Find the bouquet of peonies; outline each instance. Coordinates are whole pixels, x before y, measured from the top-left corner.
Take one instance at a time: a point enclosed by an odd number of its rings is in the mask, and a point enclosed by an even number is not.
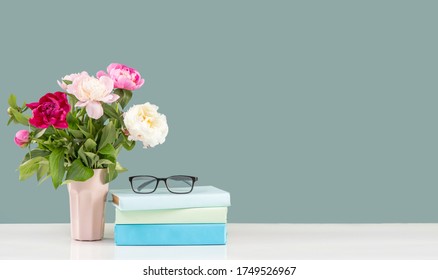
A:
[[[28,128],[20,130],[16,133],[14,141],[20,148],[28,147],[29,150],[19,168],[19,179],[24,180],[36,173],[38,181],[42,182],[51,176],[54,187],[73,181],[85,181],[94,175],[93,169],[107,169],[107,182],[114,180],[119,173],[126,170],[116,160],[121,149],[132,150],[135,145],[135,141],[142,141],[144,148],[153,147],[164,142],[168,132],[168,127],[165,115],[158,113],[158,106],[148,103],[132,106],[127,112],[122,112],[132,97],[132,91],[139,89],[145,81],[135,69],[116,63],[111,63],[107,68],[107,72],[99,71],[95,77],[91,76],[86,72],[64,76],[58,83],[63,91],[48,93],[41,97],[38,102],[29,103],[18,106],[14,95],[10,95],[8,113],[10,117],[8,124],[12,122],[24,125]],[[32,110],[32,116],[26,115],[28,109]]]

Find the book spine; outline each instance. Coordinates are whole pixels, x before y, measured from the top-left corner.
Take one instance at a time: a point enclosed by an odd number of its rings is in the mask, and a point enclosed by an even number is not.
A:
[[[115,244],[119,246],[149,246],[182,245],[222,245],[226,244],[226,224],[152,224],[148,225],[142,224],[116,224],[114,232]]]
[[[227,207],[212,207],[210,208],[195,208],[177,209],[155,210],[143,210],[123,211],[116,208],[115,219],[115,224],[169,224],[192,223],[227,223]]]

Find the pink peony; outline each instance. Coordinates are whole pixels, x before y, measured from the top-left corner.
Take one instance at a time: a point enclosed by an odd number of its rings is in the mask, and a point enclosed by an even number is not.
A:
[[[67,92],[73,94],[78,100],[75,107],[86,107],[86,110],[89,117],[95,119],[99,119],[104,113],[103,108],[101,102],[107,103],[109,104],[114,102],[119,99],[118,95],[112,93],[114,86],[113,80],[107,76],[103,76],[98,79],[90,76],[84,72],[74,79],[73,83],[67,86]]]
[[[40,98],[39,102],[37,102],[26,104],[28,108],[32,109],[33,117],[29,119],[29,123],[34,126],[38,128],[46,128],[52,125],[56,128],[60,128],[64,129],[68,127],[68,124],[66,120],[67,115],[70,111],[70,106],[67,100],[66,94],[61,92],[56,92],[54,93],[48,93]]]
[[[85,71],[84,71],[80,73],[75,73],[68,75],[64,76],[61,80],[62,81],[57,81],[58,85],[64,90],[66,91],[68,86],[64,81],[68,81],[72,82],[78,77],[82,75],[87,75],[89,74]]]
[[[29,131],[25,130],[19,130],[16,134],[14,140],[14,141],[16,145],[22,148],[27,146],[30,141],[29,135]]]
[[[100,71],[95,75],[99,78],[103,76],[107,76],[111,78],[114,82],[114,87],[116,88],[130,90],[136,90],[140,88],[144,84],[144,80],[136,69],[127,66],[122,64],[116,63],[111,63],[107,68],[107,73]]]

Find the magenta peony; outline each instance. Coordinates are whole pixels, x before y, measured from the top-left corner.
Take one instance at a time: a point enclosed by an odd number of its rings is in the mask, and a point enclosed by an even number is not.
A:
[[[22,148],[27,146],[30,140],[29,135],[29,131],[27,130],[19,130],[16,134],[14,140],[14,141],[16,145]]]
[[[38,128],[46,128],[52,125],[56,128],[61,128],[63,129],[68,128],[68,124],[66,120],[67,115],[70,111],[70,106],[67,100],[66,94],[61,92],[57,92],[53,93],[48,93],[40,98],[39,102],[37,102],[26,104],[32,111],[33,117],[29,119],[29,123],[34,126]]]
[[[124,89],[129,90],[136,90],[140,88],[144,84],[144,80],[136,69],[127,66],[122,64],[116,63],[111,63],[107,68],[107,73],[100,71],[95,75],[99,78],[103,76],[107,76],[111,78],[114,82],[114,88]]]

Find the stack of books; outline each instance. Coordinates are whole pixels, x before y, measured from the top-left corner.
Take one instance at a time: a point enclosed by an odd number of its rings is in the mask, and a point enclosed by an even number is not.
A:
[[[110,190],[115,208],[115,229],[114,234],[115,244],[120,246],[151,245],[226,245],[227,237],[226,225],[228,205],[230,207],[230,193],[212,186],[195,186],[192,192],[188,194],[174,194],[169,192],[164,188],[159,188],[152,194],[138,194],[129,189]]]

